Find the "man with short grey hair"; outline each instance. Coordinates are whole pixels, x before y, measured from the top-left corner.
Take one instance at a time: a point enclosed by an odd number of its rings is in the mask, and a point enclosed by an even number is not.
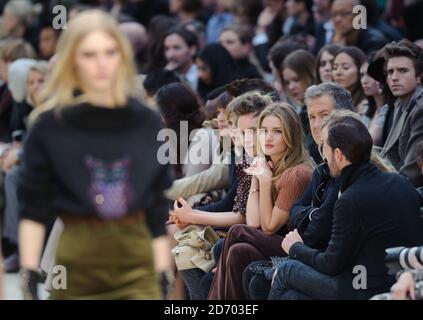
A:
[[[330,115],[335,110],[345,109],[352,110],[353,108],[353,101],[350,92],[339,85],[334,83],[327,82],[316,85],[313,85],[308,88],[305,93],[305,102],[307,106],[309,122],[311,131],[315,144],[309,148],[310,155],[312,156],[316,163],[321,162],[321,157],[317,147],[321,142],[320,134],[322,121]]]
[[[324,95],[330,95],[333,97],[335,104],[335,109],[346,109],[353,110],[353,103],[351,93],[347,90],[338,84],[330,82],[325,82],[320,84],[308,87],[305,93],[305,102],[309,101],[314,98],[320,97]]]
[[[331,234],[334,205],[338,198],[339,188],[337,180],[331,177],[329,173],[329,169],[326,163],[321,163],[313,172],[312,182],[300,198],[294,203],[289,216],[290,224],[293,228],[297,228],[305,243],[312,248],[317,249],[324,249],[327,247]],[[313,157],[316,163],[322,162],[317,146],[322,144],[321,133],[321,126],[324,119],[328,117],[337,109],[345,109],[352,110],[353,106],[352,98],[350,92],[338,85],[333,83],[322,83],[322,84],[310,86],[306,91],[305,96],[309,120],[315,147]],[[262,263],[262,261],[256,261],[248,266],[245,270],[243,276],[243,283],[245,294],[248,299],[259,300],[266,299],[270,289],[270,280],[266,278],[266,273],[259,275],[254,274],[261,268],[256,266]]]

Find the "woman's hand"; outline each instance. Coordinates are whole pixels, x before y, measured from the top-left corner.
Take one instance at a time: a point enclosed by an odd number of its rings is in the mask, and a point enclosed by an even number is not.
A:
[[[260,182],[268,182],[272,180],[273,174],[272,170],[274,166],[272,162],[273,161],[270,161],[266,162],[265,158],[260,157],[256,157],[252,163],[249,168],[245,169],[245,171],[247,174],[255,176],[259,181]]]
[[[186,223],[179,221],[181,220],[177,218],[174,212],[175,211],[170,210],[169,213],[169,218],[168,223],[172,224],[172,223],[176,225],[179,229],[182,229],[188,226],[189,224],[190,223]]]
[[[174,212],[175,219],[179,220],[180,223],[190,223],[192,216],[193,210],[189,204],[182,198],[177,199],[179,200],[175,200],[174,204],[174,208],[173,212]],[[182,206],[183,207],[178,207],[178,201]]]

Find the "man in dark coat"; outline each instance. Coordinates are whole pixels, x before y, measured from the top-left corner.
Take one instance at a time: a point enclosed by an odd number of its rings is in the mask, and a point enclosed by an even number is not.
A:
[[[397,99],[395,103],[395,108],[392,126],[382,151],[381,155],[389,160],[401,174],[405,176],[412,182],[415,187],[419,187],[423,186],[423,177],[417,164],[416,159],[416,146],[419,141],[423,140],[423,89],[421,85],[421,80],[423,72],[423,50],[413,43],[407,40],[402,41],[385,46],[386,58],[387,83],[392,93]]]
[[[382,172],[375,166],[369,162],[373,141],[363,122],[349,116],[333,118],[323,130],[323,153],[328,163],[331,176],[339,179],[339,197],[334,206],[332,232],[328,247],[324,250],[313,249],[305,245],[297,230],[288,233],[281,246],[289,255],[290,259],[281,264],[277,271],[269,297],[271,299],[367,299],[376,294],[384,292],[393,284],[394,280],[387,272],[384,261],[386,248],[401,246],[413,246],[423,244],[423,225],[419,211],[419,195],[410,183],[399,174]]]
[[[356,46],[368,54],[381,48],[388,42],[386,38],[382,32],[368,25],[356,25],[355,22],[363,22],[353,11],[355,6],[360,5],[360,1],[356,0],[335,0],[332,5],[332,25],[325,23],[318,24],[315,31],[316,41],[313,52],[317,54],[321,47],[328,43],[333,43],[346,46]]]
[[[291,226],[297,228],[305,243],[312,248],[324,250],[327,247],[331,233],[334,205],[338,197],[339,185],[335,178],[331,177],[327,163],[321,163],[313,172],[312,182],[300,198],[295,203],[291,209],[289,219]],[[318,145],[322,145],[321,132],[321,123],[336,110],[352,110],[353,104],[351,93],[339,85],[327,82],[311,86],[305,91],[305,99],[311,132],[318,152]],[[243,274],[243,284],[245,293],[247,298],[253,300],[258,300],[267,299],[270,288],[270,280],[266,279],[265,274],[260,274],[257,271],[257,265],[270,264],[263,261],[256,261],[249,265],[245,270]]]

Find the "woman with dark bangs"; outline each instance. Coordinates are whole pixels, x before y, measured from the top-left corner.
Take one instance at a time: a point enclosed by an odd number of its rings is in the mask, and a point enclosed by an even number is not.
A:
[[[354,111],[363,116],[364,116],[367,110],[363,103],[365,96],[360,81],[360,66],[367,60],[366,56],[362,50],[356,47],[349,46],[339,50],[335,55],[334,60],[332,73],[333,75],[334,82],[349,90],[352,96],[354,105]]]
[[[282,77],[284,87],[287,91],[288,96],[293,103],[294,108],[299,115],[305,136],[306,142],[306,147],[316,163],[320,163],[321,159],[318,150],[312,138],[309,123],[307,109],[304,99],[306,89],[315,83],[315,59],[310,53],[304,50],[296,50],[287,56],[282,63]]]
[[[227,50],[220,44],[210,44],[203,48],[197,55],[196,62],[198,69],[199,82],[198,87],[198,92],[201,98],[205,101],[208,94],[215,89],[230,83],[232,81],[241,77],[235,61]]]
[[[366,109],[365,118],[364,119],[367,125],[375,146],[382,147],[387,137],[387,132],[386,128],[388,124],[391,113],[392,115],[394,98],[387,87],[373,78],[368,73],[369,63],[375,60],[372,54],[369,60],[363,63],[360,69],[361,83],[366,99],[363,104]]]
[[[333,82],[333,77],[332,73],[334,57],[336,53],[341,47],[335,44],[328,44],[321,48],[317,56],[316,61],[316,80],[317,80],[316,84],[319,84],[323,82]]]
[[[177,163],[172,164],[174,174],[176,178],[179,178],[192,175],[207,169],[213,161],[212,156],[212,152],[218,143],[218,138],[211,129],[201,128],[205,119],[206,119],[195,92],[186,85],[181,83],[172,83],[162,87],[156,94],[156,100],[166,128],[171,129],[176,133],[177,141],[171,141],[172,152],[176,156]],[[200,162],[194,149],[208,152],[207,157],[201,155]],[[188,146],[185,150],[181,149],[181,144]],[[187,128],[187,132],[185,132],[184,121]]]

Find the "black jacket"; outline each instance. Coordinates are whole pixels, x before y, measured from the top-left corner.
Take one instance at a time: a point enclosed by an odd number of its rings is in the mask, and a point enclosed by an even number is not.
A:
[[[323,163],[314,170],[311,184],[303,194],[300,199],[295,202],[290,212],[290,224],[295,228],[297,228],[306,245],[312,248],[319,249],[324,249],[327,247],[331,234],[334,205],[338,197],[339,185],[337,181],[330,177],[329,170],[327,164]]]
[[[352,45],[357,47],[364,51],[367,54],[374,52],[378,50],[384,46],[388,41],[383,34],[383,33],[376,29],[369,27],[366,29],[360,29],[358,37],[356,43],[347,45]],[[315,35],[316,39],[314,48],[313,53],[317,55],[319,51],[325,44],[326,36],[326,32],[322,23],[316,26]]]
[[[419,215],[419,195],[410,183],[402,175],[391,173],[383,173],[371,163],[359,165],[351,165],[343,169],[339,179],[341,195],[335,204],[332,233],[328,248],[324,251],[313,249],[301,243],[297,243],[292,246],[289,253],[291,257],[311,266],[319,272],[333,276],[337,276],[339,298],[358,299],[368,299],[374,294],[384,292],[390,288],[394,281],[394,277],[388,276],[384,261],[386,248],[401,246],[409,247],[423,244],[423,222]],[[352,270],[356,266],[365,266],[367,275],[367,288],[356,290],[352,287],[354,275]]]

